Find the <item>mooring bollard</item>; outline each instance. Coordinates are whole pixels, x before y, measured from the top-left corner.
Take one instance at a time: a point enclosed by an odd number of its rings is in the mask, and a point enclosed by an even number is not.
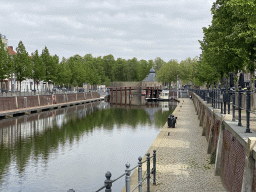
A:
[[[247,122],[246,129],[246,133],[251,133],[250,128],[249,129],[250,125],[250,92],[251,94],[250,88],[251,87],[247,86],[246,99],[246,114]]]
[[[233,111],[233,114],[232,121],[235,121],[235,97],[236,91],[234,86],[232,95],[233,99],[232,98],[233,105],[233,109],[232,107]]]
[[[153,185],[156,185],[156,150],[153,150]]]
[[[243,92],[241,86],[239,86],[238,97],[238,111],[239,109],[238,113],[239,111],[238,115],[239,119],[238,117],[238,126],[242,126],[241,119],[241,107],[242,93]]]
[[[139,184],[138,188],[139,192],[142,192],[142,182],[141,184],[142,180],[142,161],[141,163],[142,157],[139,157],[138,160],[139,160],[138,165],[139,165],[138,170],[138,184]]]
[[[150,154],[151,153],[147,153],[147,192],[150,192],[150,156],[149,158]]]
[[[112,184],[111,180],[110,179],[112,174],[108,171],[105,175],[106,178],[105,183],[104,181],[106,187],[105,192],[112,192],[111,188]]]

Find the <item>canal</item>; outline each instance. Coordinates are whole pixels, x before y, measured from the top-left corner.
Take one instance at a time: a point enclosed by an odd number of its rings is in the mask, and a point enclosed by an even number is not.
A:
[[[0,121],[0,191],[8,192],[19,191],[23,192],[28,191],[66,191],[72,188],[77,192],[82,191],[94,191],[103,186],[106,172],[111,171],[113,180],[124,173],[126,163],[129,162],[132,167],[137,165],[139,155],[143,157],[166,121],[169,114],[172,113],[177,104],[172,102],[152,103],[139,106],[111,106],[106,102],[98,102],[45,112],[12,118]],[[113,191],[120,191],[124,186],[124,177],[114,183],[112,187]]]

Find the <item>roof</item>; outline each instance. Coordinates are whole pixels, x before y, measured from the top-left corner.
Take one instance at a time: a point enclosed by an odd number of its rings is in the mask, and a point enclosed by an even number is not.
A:
[[[145,79],[142,81],[148,81],[152,82],[156,81],[155,76],[156,78],[155,70],[152,68],[154,67],[152,67],[149,72],[149,76],[148,74]]]
[[[17,54],[9,45],[8,47],[8,51],[10,55],[17,55]]]

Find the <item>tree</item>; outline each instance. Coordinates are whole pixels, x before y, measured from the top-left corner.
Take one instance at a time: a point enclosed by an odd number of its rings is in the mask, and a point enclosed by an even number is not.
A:
[[[14,70],[16,77],[17,81],[19,81],[20,83],[20,92],[21,90],[21,82],[26,79],[27,78],[31,77],[32,70],[31,67],[31,59],[27,52],[26,51],[25,47],[22,42],[23,41],[20,41],[17,48],[16,49],[17,55],[13,55],[14,57]],[[17,85],[17,91],[18,89],[18,83]]]
[[[164,63],[162,66],[156,73],[157,80],[163,83],[169,83],[174,82],[176,83],[178,78],[179,72],[179,64],[177,60],[171,60],[167,63]]]
[[[155,71],[158,71],[162,66],[165,62],[159,57],[156,57],[154,61],[154,67]]]
[[[45,79],[45,67],[43,62],[42,61],[41,57],[40,57],[37,49],[33,54],[32,52],[32,78],[34,81],[34,91],[35,89],[35,85],[37,82],[37,90],[38,88],[38,84],[41,80]]]
[[[8,52],[8,50],[9,49],[5,50],[4,42],[3,44],[1,37],[0,39],[0,71],[1,87],[2,90],[3,86],[3,81],[5,78],[9,78],[12,73],[13,67],[13,62]]]
[[[57,66],[58,66],[59,59],[57,55],[53,56],[51,56],[47,47],[45,45],[45,47],[42,51],[41,57],[43,64],[45,68],[45,76],[44,80],[49,83],[54,83],[56,79]]]

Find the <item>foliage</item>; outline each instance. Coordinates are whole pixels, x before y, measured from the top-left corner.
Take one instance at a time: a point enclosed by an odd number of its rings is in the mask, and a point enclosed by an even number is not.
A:
[[[1,39],[0,37],[0,74],[1,84],[1,88],[3,88],[3,83],[2,83],[4,79],[10,77],[11,73],[12,75],[13,66],[13,62],[8,52],[8,48],[6,51],[5,48],[4,44]]]
[[[31,59],[26,50],[24,45],[23,45],[22,41],[20,41],[17,48],[16,49],[17,55],[13,55],[14,57],[14,70],[16,77],[17,81],[21,81],[20,82],[26,79],[27,78],[31,77],[32,70],[31,67]],[[20,83],[20,87],[21,89],[21,85]]]

